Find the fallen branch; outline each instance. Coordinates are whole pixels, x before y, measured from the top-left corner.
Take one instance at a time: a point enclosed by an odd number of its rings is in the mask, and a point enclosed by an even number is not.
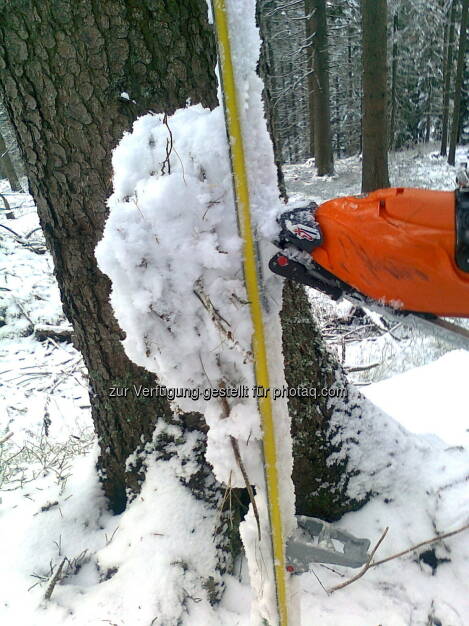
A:
[[[47,602],[50,599],[54,589],[60,577],[63,567],[67,560],[67,559],[68,558],[64,557],[52,579],[46,590],[44,597]]]
[[[414,545],[407,549],[375,562],[371,563],[373,557],[388,531],[388,526],[385,530],[383,534],[373,550],[367,562],[361,571],[357,575],[338,585],[326,591],[330,594],[350,584],[360,578],[371,568],[401,557],[414,551],[422,547],[450,537],[469,529],[469,523],[455,530],[435,536],[429,539]]]
[[[365,366],[347,367],[346,370],[347,372],[352,373],[370,370],[374,368],[378,367],[382,365],[382,362],[377,362]]]
[[[367,562],[357,575],[334,587],[327,589],[327,593],[330,594],[349,585],[362,577],[368,570],[371,566],[371,562],[377,550],[384,539],[390,527],[386,527],[382,535],[372,551]]]
[[[0,439],[0,445],[4,444],[7,441],[13,436],[13,432],[9,432],[2,438],[4,439]]]
[[[250,498],[253,508],[254,515],[256,520],[258,531],[258,538],[260,542],[261,536],[260,521],[259,514],[255,500],[254,494],[247,473],[246,469],[241,458],[241,457],[237,440],[230,434],[230,439],[235,458],[243,476],[244,482]]]
[[[437,541],[442,540],[462,532],[469,528],[469,524],[466,525],[456,530],[436,536],[432,538],[419,543],[403,551],[381,560],[375,562],[370,565],[370,567],[374,567],[405,555],[416,550],[417,549],[426,545],[428,545]]]
[[[11,209],[10,205],[5,195],[0,193],[0,197],[3,201],[5,207],[6,215],[7,219],[14,219],[14,214]]]

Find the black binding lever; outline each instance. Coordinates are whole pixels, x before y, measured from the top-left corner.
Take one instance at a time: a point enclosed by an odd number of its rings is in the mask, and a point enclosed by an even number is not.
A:
[[[457,265],[463,272],[469,272],[469,189],[464,189],[456,190],[456,249],[455,256]]]

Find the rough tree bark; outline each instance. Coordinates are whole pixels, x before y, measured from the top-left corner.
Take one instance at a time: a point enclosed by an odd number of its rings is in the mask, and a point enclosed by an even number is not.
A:
[[[388,147],[387,136],[387,62],[386,58],[387,42],[386,28],[387,0],[361,0],[362,14],[363,64],[363,101],[364,109],[362,126],[363,146],[362,177],[362,193],[389,186],[387,151]]]
[[[343,440],[341,433],[344,427],[353,423],[355,431],[355,444],[359,441],[361,415],[351,396],[349,383],[342,368],[326,347],[314,318],[304,286],[287,281],[284,288],[282,313],[283,343],[286,381],[290,388],[303,387],[316,390],[316,399],[298,396],[289,398],[288,404],[292,422],[293,454],[294,459],[293,480],[295,487],[297,512],[332,521],[339,519],[344,513],[358,509],[366,503],[368,495],[356,501],[348,495],[348,485],[357,472],[349,464],[349,458],[340,447]]]
[[[326,0],[305,0],[306,26],[306,32],[308,43],[308,94],[314,98],[313,112],[314,140],[314,151],[318,176],[332,175],[334,171],[330,122],[329,83],[329,66],[327,32]]]
[[[109,387],[152,386],[155,377],[128,361],[120,344],[122,336],[108,302],[110,283],[97,269],[93,250],[101,235],[106,215],[106,200],[111,190],[111,151],[136,116],[149,110],[170,112],[186,103],[187,98],[213,108],[217,104],[214,72],[215,52],[213,37],[208,26],[205,0],[188,0],[178,3],[135,2],[131,0],[52,0],[46,4],[36,0],[0,2],[0,82],[17,135],[47,241],[53,256],[66,314],[72,322],[89,374],[92,415],[102,451],[99,462],[104,488],[115,513],[126,508],[127,491],[138,492],[139,468],[127,470],[126,459],[151,439],[157,418],[179,420],[183,428],[200,431],[199,478],[188,486],[197,497],[203,497],[205,483],[215,484],[203,459],[203,434],[206,428],[198,415],[185,415],[175,418],[163,398],[110,397]],[[346,458],[341,465],[329,465],[328,456],[335,451],[329,422],[331,414],[325,399],[313,404],[302,400],[292,404],[295,417],[296,480],[300,512],[320,514],[332,520],[356,505],[347,498]],[[293,285],[287,287],[283,316],[288,383],[324,388],[338,380],[330,374],[337,369],[323,349],[303,289]],[[295,337],[288,319],[295,315]],[[313,478],[326,487],[312,483]]]
[[[462,0],[462,7],[458,54],[457,66],[454,89],[454,101],[449,150],[448,153],[448,163],[455,166],[455,157],[456,145],[459,137],[460,127],[459,122],[460,118],[461,98],[463,80],[464,68],[466,60],[465,56],[467,36],[467,27],[469,7],[469,0]]]
[[[45,236],[52,254],[65,312],[73,324],[78,345],[88,369],[93,419],[101,449],[99,465],[105,490],[113,510],[118,513],[126,507],[126,489],[137,490],[138,467],[134,472],[126,471],[126,458],[151,438],[157,416],[172,416],[168,404],[162,399],[110,396],[109,388],[116,386],[128,387],[133,384],[154,385],[154,376],[131,363],[121,347],[122,333],[115,320],[109,302],[110,281],[97,270],[94,249],[101,235],[106,215],[106,200],[111,191],[111,151],[137,116],[149,110],[170,112],[186,103],[187,98],[211,107],[216,106],[215,53],[213,38],[207,23],[207,8],[204,0],[162,3],[115,0],[15,0],[0,2],[0,86],[8,112],[15,127]],[[130,94],[130,100],[120,97],[123,92]]]

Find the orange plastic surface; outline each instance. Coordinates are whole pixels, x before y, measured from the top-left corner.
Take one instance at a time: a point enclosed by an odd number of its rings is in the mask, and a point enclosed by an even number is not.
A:
[[[319,206],[315,215],[323,233],[324,244],[312,252],[313,260],[345,282],[374,299],[400,309],[429,313],[441,316],[469,317],[469,274],[460,270],[455,264],[455,192],[402,188],[391,188],[376,191],[362,197],[356,196],[334,199]]]

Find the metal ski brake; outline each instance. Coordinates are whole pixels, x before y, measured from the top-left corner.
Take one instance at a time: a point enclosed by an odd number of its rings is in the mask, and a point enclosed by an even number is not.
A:
[[[370,540],[365,538],[358,538],[344,530],[338,529],[326,522],[316,518],[298,515],[297,519],[298,527],[295,533],[287,542],[286,551],[287,570],[293,574],[300,574],[308,571],[311,563],[325,563],[357,568],[365,564],[369,558],[368,551],[370,544]]]

